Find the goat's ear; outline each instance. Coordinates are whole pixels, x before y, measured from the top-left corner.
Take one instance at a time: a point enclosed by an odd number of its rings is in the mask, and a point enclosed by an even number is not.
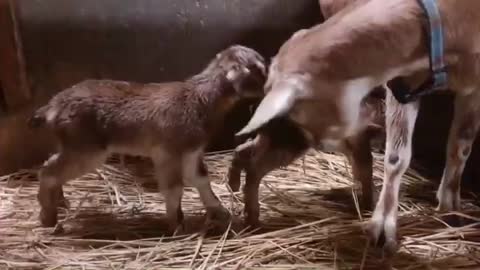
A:
[[[248,68],[235,65],[228,71],[226,76],[227,80],[231,81],[232,82],[236,81],[249,75],[250,74],[250,70]]]
[[[290,87],[282,87],[269,92],[261,102],[249,122],[241,131],[236,134],[236,136],[244,136],[253,132],[257,130],[267,123],[271,120],[275,118],[279,117],[285,114],[293,107],[294,103],[298,97],[296,91]]]

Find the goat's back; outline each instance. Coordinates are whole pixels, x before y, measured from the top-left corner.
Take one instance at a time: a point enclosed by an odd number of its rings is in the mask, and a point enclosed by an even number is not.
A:
[[[203,107],[200,99],[187,83],[179,82],[152,84],[144,84],[105,80],[87,80],[59,93],[53,97],[47,106],[49,112],[56,114],[49,123],[64,140],[77,140],[82,141],[85,134],[92,134],[97,143],[108,145],[139,145],[147,148],[160,142],[166,142],[173,147],[178,144],[187,147],[205,139],[204,123],[207,113]]]

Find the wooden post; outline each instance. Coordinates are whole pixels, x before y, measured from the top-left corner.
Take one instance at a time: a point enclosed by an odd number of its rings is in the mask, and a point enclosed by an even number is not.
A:
[[[31,97],[31,93],[28,86],[20,34],[18,28],[18,22],[16,16],[16,0],[0,0],[0,75],[1,89],[3,92],[4,101],[7,107],[7,111],[11,113],[15,111],[26,103]]]

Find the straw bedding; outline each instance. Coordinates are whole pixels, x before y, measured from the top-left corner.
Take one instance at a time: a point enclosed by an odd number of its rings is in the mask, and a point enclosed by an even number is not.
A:
[[[212,153],[207,159],[214,190],[235,217],[225,230],[204,232],[203,228],[204,212],[197,193],[192,188],[186,188],[183,204],[187,224],[186,235],[165,237],[166,226],[163,197],[156,191],[148,161],[132,158],[122,161],[115,157],[95,172],[70,182],[63,188],[71,207],[60,211],[60,225],[53,229],[41,228],[38,221],[39,206],[36,200],[38,185],[34,171],[23,171],[0,178],[0,269],[164,269],[168,268],[225,269],[385,269],[390,265],[394,269],[476,269],[480,264],[480,208],[472,194],[463,194],[462,226],[451,227],[444,221],[449,217],[434,212],[436,186],[412,171],[405,174],[399,216],[402,247],[393,259],[386,259],[379,250],[370,247],[362,228],[370,213],[358,213],[358,184],[354,184],[344,157],[331,154],[312,152],[288,167],[276,170],[264,178],[261,188],[261,220],[264,226],[258,231],[244,230],[241,220],[243,206],[241,193],[233,193],[227,188],[225,177],[232,153]],[[381,155],[376,154],[375,177],[378,189],[383,170]]]

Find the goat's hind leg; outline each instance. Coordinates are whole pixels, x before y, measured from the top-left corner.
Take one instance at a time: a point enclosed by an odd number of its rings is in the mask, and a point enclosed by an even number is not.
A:
[[[41,207],[40,218],[41,224],[46,227],[51,227],[57,225],[57,207],[62,205],[62,199],[64,200],[62,187],[64,183],[71,179],[82,176],[84,174],[92,170],[105,161],[106,157],[106,153],[99,151],[94,151],[67,149],[63,148],[61,152],[52,156],[39,171],[39,175],[40,185],[37,197]]]
[[[457,211],[461,209],[460,195],[461,179],[466,162],[471,152],[472,146],[480,125],[480,108],[478,108],[478,101],[480,97],[476,96],[457,96],[455,100],[455,108],[454,117],[450,131],[448,141],[446,162],[440,186],[437,192],[438,205],[437,210],[442,211]]]
[[[58,206],[61,207],[68,209],[69,208],[69,204],[67,199],[64,197],[63,186],[61,186],[58,190],[58,195],[57,193],[58,199]],[[56,159],[58,159],[59,153],[53,154],[55,155],[50,156],[48,160],[44,162],[43,167],[46,167],[55,162],[56,162]]]
[[[412,102],[404,105],[398,103],[393,96],[389,89],[386,96],[386,149],[384,161],[384,176],[382,189],[369,225],[369,230],[374,242],[377,243],[383,232],[385,239],[384,250],[391,254],[395,252],[397,248],[397,220],[399,191],[402,178],[410,163],[412,154],[412,141],[414,126],[418,113],[419,105],[419,101]]]

